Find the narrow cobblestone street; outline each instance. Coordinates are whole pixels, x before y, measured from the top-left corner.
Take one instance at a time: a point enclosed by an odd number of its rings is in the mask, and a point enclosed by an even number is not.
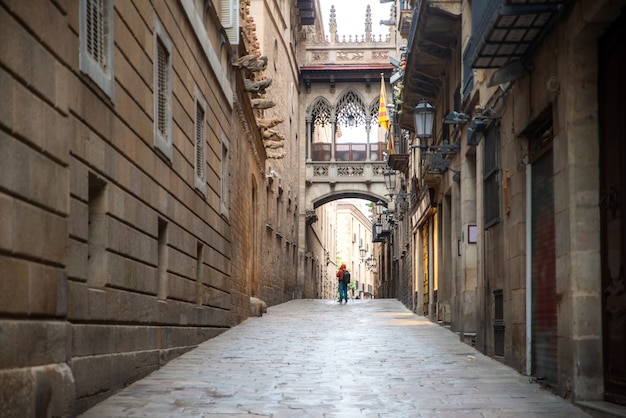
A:
[[[454,333],[412,313],[396,300],[356,300],[343,305],[332,301],[296,300],[270,308],[261,318],[251,318],[175,360],[86,412],[83,417],[364,417],[582,417],[587,416],[571,403],[552,394],[510,368],[479,353],[471,347],[460,342]]]

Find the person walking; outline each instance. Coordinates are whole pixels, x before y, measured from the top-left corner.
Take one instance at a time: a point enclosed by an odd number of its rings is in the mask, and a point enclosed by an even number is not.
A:
[[[339,303],[341,303],[344,299],[347,304],[348,299],[347,298],[347,286],[350,281],[350,274],[345,265],[346,264],[342,264],[337,274],[339,289]]]

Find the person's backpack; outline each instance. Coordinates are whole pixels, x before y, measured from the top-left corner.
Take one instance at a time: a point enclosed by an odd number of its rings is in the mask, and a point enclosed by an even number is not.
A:
[[[345,270],[343,274],[343,279],[345,284],[349,284],[350,282],[350,275],[349,271]]]

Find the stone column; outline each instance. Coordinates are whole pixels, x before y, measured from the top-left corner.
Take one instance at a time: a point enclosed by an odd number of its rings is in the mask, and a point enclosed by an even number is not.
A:
[[[337,123],[336,116],[332,115],[331,118],[331,161],[335,162],[335,154],[336,134],[336,127]]]
[[[312,118],[309,114],[309,116],[306,116],[306,161],[309,162],[311,161],[311,157],[312,135]]]
[[[371,122],[367,121],[366,126],[365,125],[367,142],[366,147],[366,161],[371,161],[371,151],[370,140],[371,126]]]

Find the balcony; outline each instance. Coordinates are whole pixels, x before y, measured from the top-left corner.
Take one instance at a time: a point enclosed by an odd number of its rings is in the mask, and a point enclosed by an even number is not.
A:
[[[335,146],[335,160],[349,162],[365,162],[367,159],[367,143],[337,143]],[[331,154],[332,144],[328,143],[313,143],[311,146],[311,161],[331,161]],[[387,145],[383,142],[369,143],[369,161],[383,161],[384,157],[383,154]]]
[[[464,55],[464,59],[473,68],[500,68],[514,62],[527,59],[536,45],[553,26],[558,16],[563,10],[568,0],[477,0],[472,2],[472,35]]]
[[[412,24],[414,12],[414,7],[413,5],[414,1],[404,0],[400,0],[400,16],[398,28],[400,35],[404,38],[408,38]]]
[[[312,0],[298,0],[297,2],[298,12],[299,10],[300,25],[310,25],[314,24],[316,15],[315,10],[315,2]]]

